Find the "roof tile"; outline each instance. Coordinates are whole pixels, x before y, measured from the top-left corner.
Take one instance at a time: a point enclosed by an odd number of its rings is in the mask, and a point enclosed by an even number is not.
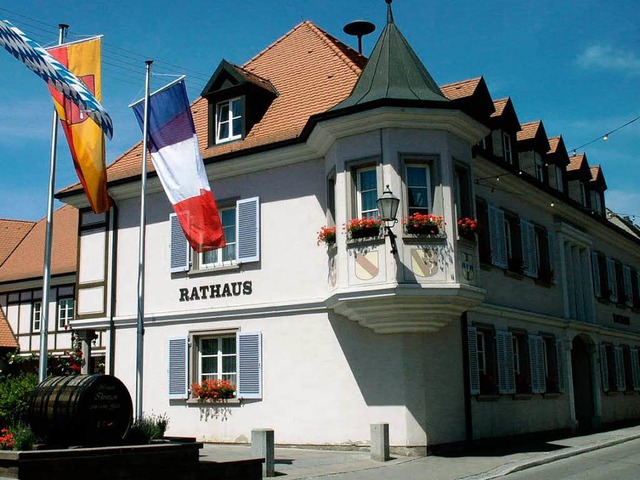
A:
[[[440,87],[442,92],[447,98],[451,100],[455,100],[461,98],[472,96],[479,84],[483,77],[478,77],[476,78],[470,79],[452,83]]]
[[[0,267],[33,227],[35,222],[16,220],[12,220],[0,219]]]
[[[17,342],[14,334],[10,326],[3,313],[0,307],[0,348],[10,348],[14,349],[18,347],[18,343]]]

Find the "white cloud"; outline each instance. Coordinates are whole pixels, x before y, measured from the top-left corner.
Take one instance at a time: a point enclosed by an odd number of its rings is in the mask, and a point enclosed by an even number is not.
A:
[[[596,68],[612,70],[620,70],[635,74],[640,74],[640,58],[635,52],[622,50],[608,45],[592,45],[584,50],[577,58],[577,64],[584,68]]]

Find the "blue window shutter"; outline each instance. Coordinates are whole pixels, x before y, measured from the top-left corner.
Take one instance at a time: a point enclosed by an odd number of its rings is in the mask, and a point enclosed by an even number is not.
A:
[[[190,248],[179,221],[176,213],[170,214],[170,273],[188,271],[189,269],[189,258]]]
[[[601,371],[602,387],[604,392],[609,392],[609,384],[608,365],[607,356],[606,345],[602,344],[599,346],[600,354],[600,367]]]
[[[631,268],[627,265],[623,266],[624,289],[625,299],[627,306],[633,306],[632,282],[631,281]]]
[[[633,389],[636,391],[640,391],[640,362],[638,349],[634,347],[630,349],[631,361],[632,373]]]
[[[616,372],[616,386],[618,391],[626,391],[626,383],[625,370],[623,356],[623,350],[622,346],[614,346],[614,353]]]
[[[504,394],[516,394],[515,381],[514,356],[513,347],[513,338],[511,332],[503,331],[497,331],[496,334],[498,359],[498,373],[499,393]]]
[[[475,326],[468,326],[468,346],[469,364],[470,386],[470,395],[480,395],[480,380],[478,366],[477,332]]]
[[[237,219],[236,225],[237,233],[237,263],[255,262],[260,260],[260,212],[259,197],[238,200],[236,205]]]
[[[262,398],[262,336],[260,332],[240,332],[237,336],[238,348],[237,346],[238,358],[238,377],[237,394],[238,398],[253,399],[257,399]]]
[[[543,340],[541,336],[529,334],[528,337],[529,349],[530,371],[532,393],[544,393],[546,389],[546,382],[544,368],[544,361],[543,354],[544,352],[542,344]]]
[[[538,269],[537,265],[538,261],[538,253],[536,249],[535,232],[534,225],[524,219],[520,219],[523,255],[522,256],[524,262],[524,274],[533,277],[537,277],[538,273]]]
[[[618,292],[616,276],[615,267],[615,262],[612,258],[607,258],[606,262],[607,266],[607,277],[609,292],[609,300],[613,302],[618,302]]]
[[[169,399],[184,399],[188,398],[188,341],[187,337],[171,337],[168,341],[168,383]]]
[[[504,212],[490,204],[488,205],[489,223],[489,227],[491,254],[491,260],[493,265],[502,268],[507,268],[507,257],[506,240],[504,228]]]

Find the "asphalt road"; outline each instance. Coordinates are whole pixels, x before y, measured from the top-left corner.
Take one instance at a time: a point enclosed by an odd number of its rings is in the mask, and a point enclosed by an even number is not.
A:
[[[636,480],[640,479],[640,439],[605,448],[555,462],[508,475],[504,480],[538,480],[542,479],[556,480]]]

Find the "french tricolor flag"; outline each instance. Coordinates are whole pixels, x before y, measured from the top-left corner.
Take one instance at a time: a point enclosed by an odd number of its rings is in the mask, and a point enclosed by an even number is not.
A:
[[[192,248],[198,252],[202,252],[224,247],[225,241],[219,214],[208,180],[199,148],[185,84],[183,79],[149,96],[149,135],[148,144],[154,166],[166,193],[176,213],[186,237]],[[141,129],[144,125],[144,102],[139,102],[132,106]]]

